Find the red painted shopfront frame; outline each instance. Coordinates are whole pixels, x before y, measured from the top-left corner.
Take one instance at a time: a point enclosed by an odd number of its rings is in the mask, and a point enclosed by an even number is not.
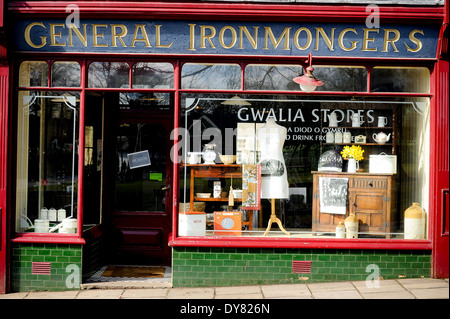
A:
[[[258,21],[295,20],[301,18],[305,21],[364,21],[367,15],[365,6],[262,5],[221,3],[221,4],[134,2],[131,8],[127,2],[109,3],[98,1],[76,1],[81,13],[86,17],[92,17],[101,12],[107,18],[117,18],[131,13],[133,18],[190,19],[225,19]],[[341,239],[300,239],[278,238],[177,237],[178,197],[174,191],[173,204],[173,224],[171,246],[216,247],[229,247],[294,248],[355,249],[434,250],[433,237],[437,230],[435,221],[442,213],[436,205],[430,207],[430,220],[429,231],[430,235],[428,240],[406,240],[362,239],[355,240]],[[382,21],[400,23],[413,22],[441,24],[445,16],[443,7],[380,7]],[[8,5],[9,12],[18,14],[17,18],[38,15],[58,17],[66,16],[65,10],[68,2],[36,2],[13,2]],[[49,240],[49,236],[41,238],[22,236],[12,239],[16,242],[39,242],[84,243],[81,237],[72,237],[56,236]],[[258,57],[239,56],[225,57],[195,56],[186,59],[213,62],[225,62],[223,60],[258,59]],[[180,106],[182,93],[193,92],[181,90],[179,74],[180,66],[175,62],[175,105]],[[364,66],[364,59],[330,58],[314,59],[319,62],[352,63]],[[395,65],[402,64],[423,66],[423,61],[406,61],[377,59],[377,65]],[[383,94],[320,92],[307,95],[347,95],[398,96],[403,94]],[[284,63],[301,63],[307,56],[267,58],[266,62],[280,60]],[[430,175],[437,180],[442,179],[435,167],[436,156],[433,154],[430,159]],[[93,56],[100,57],[100,55],[84,54],[76,55],[54,54],[59,58],[70,57],[75,61],[79,57]],[[180,110],[176,106],[174,117],[174,128],[179,127]],[[430,184],[430,197],[434,199],[440,190],[434,184]],[[262,93],[239,90],[237,91],[208,91],[208,93]],[[84,95],[87,88],[81,88],[80,105],[84,105]],[[106,55],[101,57],[117,60],[125,60],[116,55]],[[433,130],[430,141],[432,145],[439,142]],[[179,185],[178,176],[174,175],[173,189],[178,189]],[[430,82],[434,83],[437,76],[433,69]],[[431,109],[435,109],[437,102],[432,98]],[[277,91],[271,93],[282,94],[291,94],[294,92],[283,92]],[[427,65],[434,65],[438,59],[429,61]],[[437,125],[436,121],[432,117],[430,126]],[[432,84],[432,94],[426,96],[432,97],[436,89]],[[83,184],[81,179],[79,197],[83,190]],[[46,56],[37,54],[33,56],[41,59]],[[178,172],[178,165],[174,163],[174,172]],[[149,57],[140,56],[145,60]]]

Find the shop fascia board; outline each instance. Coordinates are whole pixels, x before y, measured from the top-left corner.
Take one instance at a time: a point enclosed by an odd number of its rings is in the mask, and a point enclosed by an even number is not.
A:
[[[343,21],[364,22],[369,14],[366,5],[338,5],[286,4],[227,3],[195,3],[161,2],[135,2],[77,1],[76,4],[83,18],[97,18],[100,13],[106,17],[135,18],[163,18],[178,19],[187,18],[191,19],[216,20],[225,19],[230,20],[258,20],[263,19],[267,21],[282,19],[286,22],[290,19],[297,22],[300,17],[304,21],[330,21],[330,17],[334,21]],[[445,15],[444,6],[423,6],[419,7],[403,6],[379,6],[380,17],[385,22],[413,21],[417,20],[441,23]],[[63,1],[58,2],[50,1],[13,1],[8,3],[7,10],[11,13],[15,13],[23,15],[42,15],[48,17],[67,17],[67,6],[71,3]]]

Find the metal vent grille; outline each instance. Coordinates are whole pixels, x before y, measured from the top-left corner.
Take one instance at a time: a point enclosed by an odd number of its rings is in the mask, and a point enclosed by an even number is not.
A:
[[[292,269],[293,273],[297,273],[302,274],[311,273],[311,266],[312,262],[310,261],[293,261],[292,265]]]
[[[51,263],[49,262],[32,262],[32,274],[41,275],[50,275],[51,273]]]

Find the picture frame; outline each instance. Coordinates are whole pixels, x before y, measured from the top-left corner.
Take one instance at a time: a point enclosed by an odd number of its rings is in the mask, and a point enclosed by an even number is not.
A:
[[[357,144],[361,144],[366,143],[366,136],[360,135],[356,136],[355,137],[355,143]]]

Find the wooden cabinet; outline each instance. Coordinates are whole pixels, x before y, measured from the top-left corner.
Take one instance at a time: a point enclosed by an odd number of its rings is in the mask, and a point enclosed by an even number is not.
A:
[[[313,172],[313,195],[312,228],[312,233],[323,232],[335,232],[335,229],[339,222],[343,222],[349,214],[354,213],[359,221],[359,232],[377,235],[383,235],[390,238],[395,228],[396,199],[395,180],[395,174],[345,173],[347,172]],[[321,192],[319,184],[319,177],[344,178],[348,178],[348,184],[345,215],[320,212],[320,200]]]
[[[193,212],[194,201],[202,201],[207,203],[219,202],[228,203],[228,197],[214,198],[211,194],[211,198],[200,198],[196,196],[196,193],[205,192],[204,189],[195,190],[195,180],[199,178],[233,179],[240,180],[242,179],[242,165],[236,164],[224,165],[226,164],[214,164],[210,165],[206,164],[186,164],[186,166],[190,171],[190,208]],[[253,222],[253,211],[247,211],[248,218],[242,222],[242,226],[248,226],[248,230],[252,230]],[[234,202],[240,202],[242,198],[235,198]],[[213,189],[208,189],[206,192],[213,194]]]

